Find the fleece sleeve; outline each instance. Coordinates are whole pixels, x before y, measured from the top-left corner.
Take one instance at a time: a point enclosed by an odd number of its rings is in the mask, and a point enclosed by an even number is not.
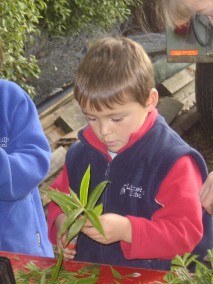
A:
[[[11,90],[11,95],[9,92],[4,94],[7,100],[1,97],[1,101],[3,104],[0,117],[1,117],[1,123],[0,138],[4,140],[5,143],[1,143],[0,148],[0,200],[9,202],[24,198],[27,195],[39,184],[48,172],[50,161],[50,148],[40,123],[36,107],[32,101],[24,92],[21,88],[16,87]]]
[[[188,156],[184,156],[178,160],[162,183],[155,201],[162,205],[162,207],[154,213],[151,220],[143,218],[131,216],[128,216],[132,227],[132,243],[121,242],[121,248],[126,259],[151,259],[156,258],[169,259],[174,257],[178,254],[182,254],[186,252],[191,252],[201,239],[203,234],[202,217],[202,208],[198,196],[198,192],[202,184],[202,180],[200,172],[192,157]]]
[[[58,205],[55,202],[51,201],[48,206],[48,213],[47,217],[48,227],[48,237],[52,244],[56,244],[57,231],[55,226],[54,224],[56,219],[62,212],[62,211]],[[58,176],[51,185],[52,190],[53,189],[56,189],[61,192],[68,193],[69,193],[69,184],[66,167],[65,164],[62,170]]]

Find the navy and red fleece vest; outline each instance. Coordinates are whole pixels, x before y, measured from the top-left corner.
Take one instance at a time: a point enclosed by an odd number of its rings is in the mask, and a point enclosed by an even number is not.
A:
[[[83,129],[79,134],[80,142],[77,142],[71,146],[67,154],[66,165],[71,189],[78,194],[81,180],[89,164],[91,167],[91,176],[90,191],[99,183],[105,180],[110,181],[100,199],[104,207],[104,213],[112,213],[119,214],[124,216],[129,215],[143,217],[150,220],[154,212],[160,208],[159,204],[155,202],[155,198],[158,192],[160,185],[170,169],[181,156],[188,155],[192,155],[200,169],[203,181],[207,178],[207,172],[205,163],[201,155],[187,144],[168,126],[163,118],[159,115],[152,128],[143,137],[133,144],[130,148],[119,154],[110,163],[107,159],[105,155],[90,145],[85,139],[83,135]],[[99,263],[157,269],[169,269],[170,261],[159,259],[146,260],[142,259],[128,260],[124,258],[119,242],[108,245],[103,245],[92,240],[83,234],[80,234],[78,243],[76,260]],[[213,244],[212,225],[212,218],[205,212],[204,217],[205,233],[203,238],[195,252],[201,255],[205,255],[208,248],[212,248]]]

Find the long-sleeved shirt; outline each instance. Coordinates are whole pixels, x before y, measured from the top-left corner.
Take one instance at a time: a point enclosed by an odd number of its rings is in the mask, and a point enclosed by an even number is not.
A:
[[[36,108],[33,102],[25,92],[15,83],[5,80],[0,80],[0,217],[0,250],[43,256],[48,256],[53,257],[53,253],[52,246],[47,237],[47,226],[40,195],[38,190],[38,186],[48,172],[50,161],[50,148],[41,126]]]

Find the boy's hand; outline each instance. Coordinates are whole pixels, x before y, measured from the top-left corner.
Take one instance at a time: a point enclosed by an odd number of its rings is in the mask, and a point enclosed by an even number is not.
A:
[[[117,214],[108,213],[100,216],[99,218],[105,233],[105,239],[90,222],[88,220],[82,230],[82,232],[92,239],[103,244],[110,244],[119,241],[125,241],[130,243],[132,240],[132,231],[131,224],[128,218],[125,217]]]
[[[75,250],[76,245],[71,243],[69,243],[66,247],[65,245],[67,241],[67,236],[66,234],[64,235],[60,238],[57,239],[57,247],[58,253],[60,253],[62,249],[63,251],[63,256],[65,261],[72,260],[73,260],[76,254],[76,248]]]
[[[67,239],[67,234],[64,234],[61,238],[57,238],[57,247],[58,253],[60,253],[62,249],[63,251],[64,260],[66,261],[74,259],[74,258],[76,254],[76,250],[75,248],[76,246],[71,243],[69,243],[66,247]],[[62,214],[58,216],[55,222],[55,227],[56,225],[57,232],[59,232],[61,227],[65,221],[66,220],[66,216],[63,212]]]
[[[208,177],[203,186],[199,194],[200,196],[200,200],[202,204],[202,206],[206,209],[209,214],[213,214],[213,172],[211,172]]]

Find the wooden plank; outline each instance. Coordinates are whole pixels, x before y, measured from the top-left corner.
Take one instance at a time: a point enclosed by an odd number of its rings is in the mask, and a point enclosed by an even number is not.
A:
[[[64,162],[65,162],[65,158],[67,151],[64,147],[60,146],[54,151],[53,152],[51,157],[50,170],[47,176],[44,181],[46,181],[59,172],[63,166]]]
[[[188,84],[176,92],[174,93],[172,97],[184,103],[184,102],[189,95],[190,97],[190,95],[195,93],[195,80],[192,81]]]
[[[60,127],[64,130],[65,133],[69,133],[69,132],[77,130],[82,127],[87,123],[87,121],[85,117],[82,113],[80,108],[78,104],[74,104],[65,110],[60,115],[56,121],[56,125]]]
[[[195,92],[190,94],[181,102],[184,104],[184,105],[182,109],[182,111],[188,111],[193,107],[197,104],[196,103]]]
[[[161,96],[171,96],[176,92],[182,88],[187,85],[192,81],[194,80],[194,76],[192,72],[186,68],[187,69],[182,70],[158,85],[157,88]]]
[[[183,105],[182,103],[170,97],[166,97],[161,99],[160,99],[159,103],[157,107],[157,108],[159,112],[165,119],[168,124],[169,124],[174,120],[181,109],[182,109]]]
[[[58,142],[57,141],[58,146],[64,146],[68,147],[73,143],[78,140],[78,133],[81,128],[80,129],[70,132],[61,137]]]
[[[54,124],[55,124],[55,122],[62,113],[68,108],[74,104],[76,104],[74,100],[69,100],[71,101],[67,101],[65,105],[59,106],[58,109],[57,109],[51,113],[47,114],[46,116],[42,116],[42,118],[40,118],[41,123],[44,130],[45,130]]]
[[[171,126],[179,135],[183,135],[186,132],[200,120],[200,116],[195,106],[194,108],[192,108],[188,111],[184,113],[180,116],[173,122]]]
[[[65,135],[65,132],[59,127],[56,128],[52,130],[54,131],[52,131],[47,134],[46,135],[46,136],[48,140],[50,145],[54,144],[53,143],[58,141],[61,137]]]
[[[58,127],[54,124],[50,125],[46,130],[45,128],[45,134],[46,136],[55,129]]]
[[[60,108],[62,106],[66,104],[70,101],[74,99],[73,92],[74,91],[72,91],[67,94],[61,99],[53,104],[44,111],[41,112],[39,116],[40,120],[46,116],[50,114],[55,110]]]
[[[54,124],[56,120],[59,116],[60,115],[56,112],[54,112],[46,116],[41,119],[40,119],[43,130],[46,132],[46,128],[47,129],[53,125],[54,125]]]

